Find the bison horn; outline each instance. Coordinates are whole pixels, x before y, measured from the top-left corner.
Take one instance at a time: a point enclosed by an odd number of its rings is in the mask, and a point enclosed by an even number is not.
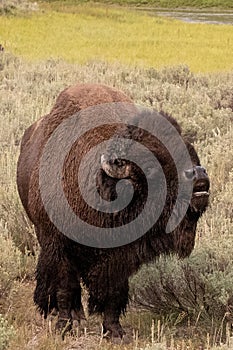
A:
[[[131,169],[131,167],[129,163],[127,165],[127,162],[125,160],[117,158],[108,160],[107,161],[104,155],[102,155],[101,158],[101,164],[102,168],[107,175],[113,178],[116,178],[121,179],[130,177]]]

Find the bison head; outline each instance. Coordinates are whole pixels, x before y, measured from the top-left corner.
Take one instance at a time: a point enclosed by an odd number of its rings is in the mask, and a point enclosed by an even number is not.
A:
[[[209,179],[207,174],[205,168],[201,166],[199,158],[193,146],[181,136],[181,129],[175,120],[164,113],[159,113],[152,111],[142,111],[127,124],[120,128],[117,133],[110,142],[109,146],[101,157],[101,165],[102,169],[97,176],[97,188],[102,198],[108,201],[114,201],[120,196],[124,197],[127,193],[127,188],[130,183],[134,190],[134,195],[129,208],[132,216],[137,216],[142,210],[146,201],[153,195],[155,200],[151,202],[151,206],[159,206],[164,200],[163,219],[167,224],[171,215],[177,219],[177,223],[182,222],[182,216],[189,215],[195,216],[196,221],[205,210],[208,204],[209,190]],[[128,180],[123,187],[117,189],[117,184],[123,179]],[[153,162],[153,157],[155,157],[157,162]],[[138,147],[139,144],[144,147]]]

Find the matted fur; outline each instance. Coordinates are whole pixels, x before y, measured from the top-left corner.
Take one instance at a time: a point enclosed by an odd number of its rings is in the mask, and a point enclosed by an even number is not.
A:
[[[165,233],[165,227],[173,207],[177,189],[173,181],[177,176],[174,165],[167,154],[162,156],[163,151],[159,145],[155,145],[147,132],[138,132],[137,128],[130,130],[133,139],[143,143],[148,147],[153,149],[156,154],[164,159],[166,176],[168,180],[168,193],[165,207],[158,221],[144,236],[130,244],[121,247],[108,249],[98,249],[81,245],[71,240],[58,231],[46,214],[40,195],[39,182],[39,162],[45,144],[57,126],[66,118],[85,108],[99,104],[115,102],[132,102],[126,95],[112,88],[103,85],[81,84],[66,89],[58,97],[50,113],[42,118],[27,129],[22,139],[20,156],[18,162],[17,181],[19,193],[24,207],[29,217],[34,224],[41,250],[38,262],[36,276],[37,284],[34,296],[35,302],[45,317],[54,307],[59,313],[57,328],[62,328],[67,320],[72,320],[76,317],[80,318],[82,313],[80,279],[82,279],[89,291],[89,312],[104,313],[104,331],[108,331],[113,336],[122,336],[124,332],[119,323],[120,314],[125,312],[128,301],[128,279],[142,264],[153,260],[161,254],[175,253],[182,257],[188,256],[194,247],[196,227],[201,212],[196,212],[189,208],[184,218],[178,227],[170,234]],[[88,220],[101,227],[102,221],[110,226],[114,220],[114,214],[106,215],[102,218],[91,210],[81,197],[77,184],[77,169],[84,154],[97,143],[110,138],[116,133],[117,127],[113,125],[109,125],[102,128],[97,128],[92,132],[79,139],[72,147],[65,161],[63,187],[70,205],[73,209],[85,214]],[[144,199],[145,185],[145,179],[141,177],[139,170],[132,207],[124,210],[118,218],[122,222],[129,220],[134,217],[135,211],[139,210]],[[108,177],[101,168],[96,179],[89,179],[95,184],[95,180],[99,193],[109,200],[114,199],[116,180]],[[186,142],[194,167],[200,164],[199,159],[193,147]],[[180,134],[182,130],[174,119],[164,115],[175,127]]]

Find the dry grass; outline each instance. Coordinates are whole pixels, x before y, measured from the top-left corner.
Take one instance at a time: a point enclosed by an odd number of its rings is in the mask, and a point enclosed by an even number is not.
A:
[[[135,349],[159,350],[168,349],[172,350],[191,349],[224,349],[228,346],[219,343],[227,341],[230,349],[233,340],[224,320],[220,324],[213,318],[209,324],[206,319],[201,320],[197,313],[193,319],[174,311],[170,313],[159,315],[133,308],[122,321],[127,329],[131,326],[134,331],[134,342],[129,345],[111,345],[101,339],[101,321],[98,317],[89,319],[79,338],[67,337],[64,342],[50,330],[50,323],[42,320],[36,311],[32,301],[34,285],[33,272],[35,268],[36,257],[25,254],[25,249],[37,253],[38,249],[32,228],[25,215],[18,198],[15,182],[16,163],[19,151],[19,143],[23,132],[28,125],[49,111],[58,93],[68,85],[77,82],[99,82],[114,86],[124,91],[138,103],[164,110],[176,117],[183,127],[184,131],[194,141],[203,163],[207,168],[211,178],[211,207],[203,218],[199,228],[195,251],[187,263],[192,265],[192,259],[196,262],[198,277],[206,278],[202,267],[213,267],[209,270],[207,284],[212,280],[210,295],[213,301],[213,309],[226,306],[226,301],[233,291],[232,274],[233,268],[232,264],[233,204],[232,196],[233,170],[232,134],[233,108],[233,78],[232,73],[205,75],[194,75],[187,67],[182,65],[161,70],[135,68],[93,60],[85,65],[69,64],[61,60],[52,59],[38,63],[30,63],[6,53],[0,53],[0,201],[0,230],[1,244],[0,269],[0,311],[8,320],[9,325],[13,325],[15,332],[9,340],[9,349],[61,350],[82,349]],[[138,286],[143,285],[146,273],[138,280]],[[6,325],[0,331],[0,336],[6,334]],[[206,257],[205,252],[212,251],[211,259]],[[219,267],[224,267],[220,276]],[[215,337],[217,333],[222,337]]]

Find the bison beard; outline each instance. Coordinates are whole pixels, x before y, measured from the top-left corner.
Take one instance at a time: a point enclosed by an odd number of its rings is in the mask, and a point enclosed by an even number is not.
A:
[[[83,316],[80,282],[81,278],[89,292],[89,313],[103,313],[103,325],[104,331],[110,338],[122,338],[124,332],[119,322],[120,315],[125,312],[128,301],[128,279],[142,264],[156,259],[159,255],[174,253],[183,258],[190,254],[194,246],[196,228],[198,219],[205,210],[208,204],[209,179],[201,165],[194,148],[184,139],[193,164],[193,169],[184,169],[186,180],[193,180],[193,196],[186,213],[178,227],[170,233],[165,232],[166,225],[172,211],[177,192],[177,175],[175,165],[166,149],[146,131],[139,127],[124,126],[117,130],[116,126],[108,126],[102,129],[98,128],[75,143],[67,156],[64,164],[63,185],[67,199],[73,210],[79,214],[84,212],[88,220],[97,222],[99,217],[94,217],[89,207],[82,199],[77,187],[78,179],[76,173],[79,164],[88,147],[92,147],[96,141],[100,142],[116,135],[142,142],[152,151],[161,162],[167,183],[167,195],[165,205],[159,219],[150,230],[137,240],[127,245],[106,249],[94,248],[77,243],[59,232],[46,213],[40,194],[39,181],[39,165],[44,146],[55,129],[63,120],[88,107],[105,103],[122,102],[133,103],[130,99],[121,92],[103,85],[80,84],[64,90],[59,96],[54,106],[49,114],[43,117],[26,130],[22,140],[17,173],[17,182],[19,194],[24,207],[30,219],[34,224],[41,249],[37,266],[36,277],[37,283],[34,295],[35,302],[45,317],[54,309],[58,312],[57,330],[70,329],[74,320],[80,320]],[[134,187],[134,196],[130,207],[126,208],[119,214],[109,213],[105,219],[105,225],[114,226],[115,222],[125,223],[135,218],[142,208],[143,203],[147,198],[145,177],[135,164],[126,163],[131,172],[127,174]],[[101,166],[96,179],[92,179],[100,195],[109,202],[116,198],[116,185],[119,179],[127,176],[117,170],[119,163],[112,164],[103,157]],[[181,135],[181,129],[174,119],[164,114],[164,118],[172,124]],[[112,149],[105,151],[111,155]],[[97,224],[101,227],[101,219]]]

